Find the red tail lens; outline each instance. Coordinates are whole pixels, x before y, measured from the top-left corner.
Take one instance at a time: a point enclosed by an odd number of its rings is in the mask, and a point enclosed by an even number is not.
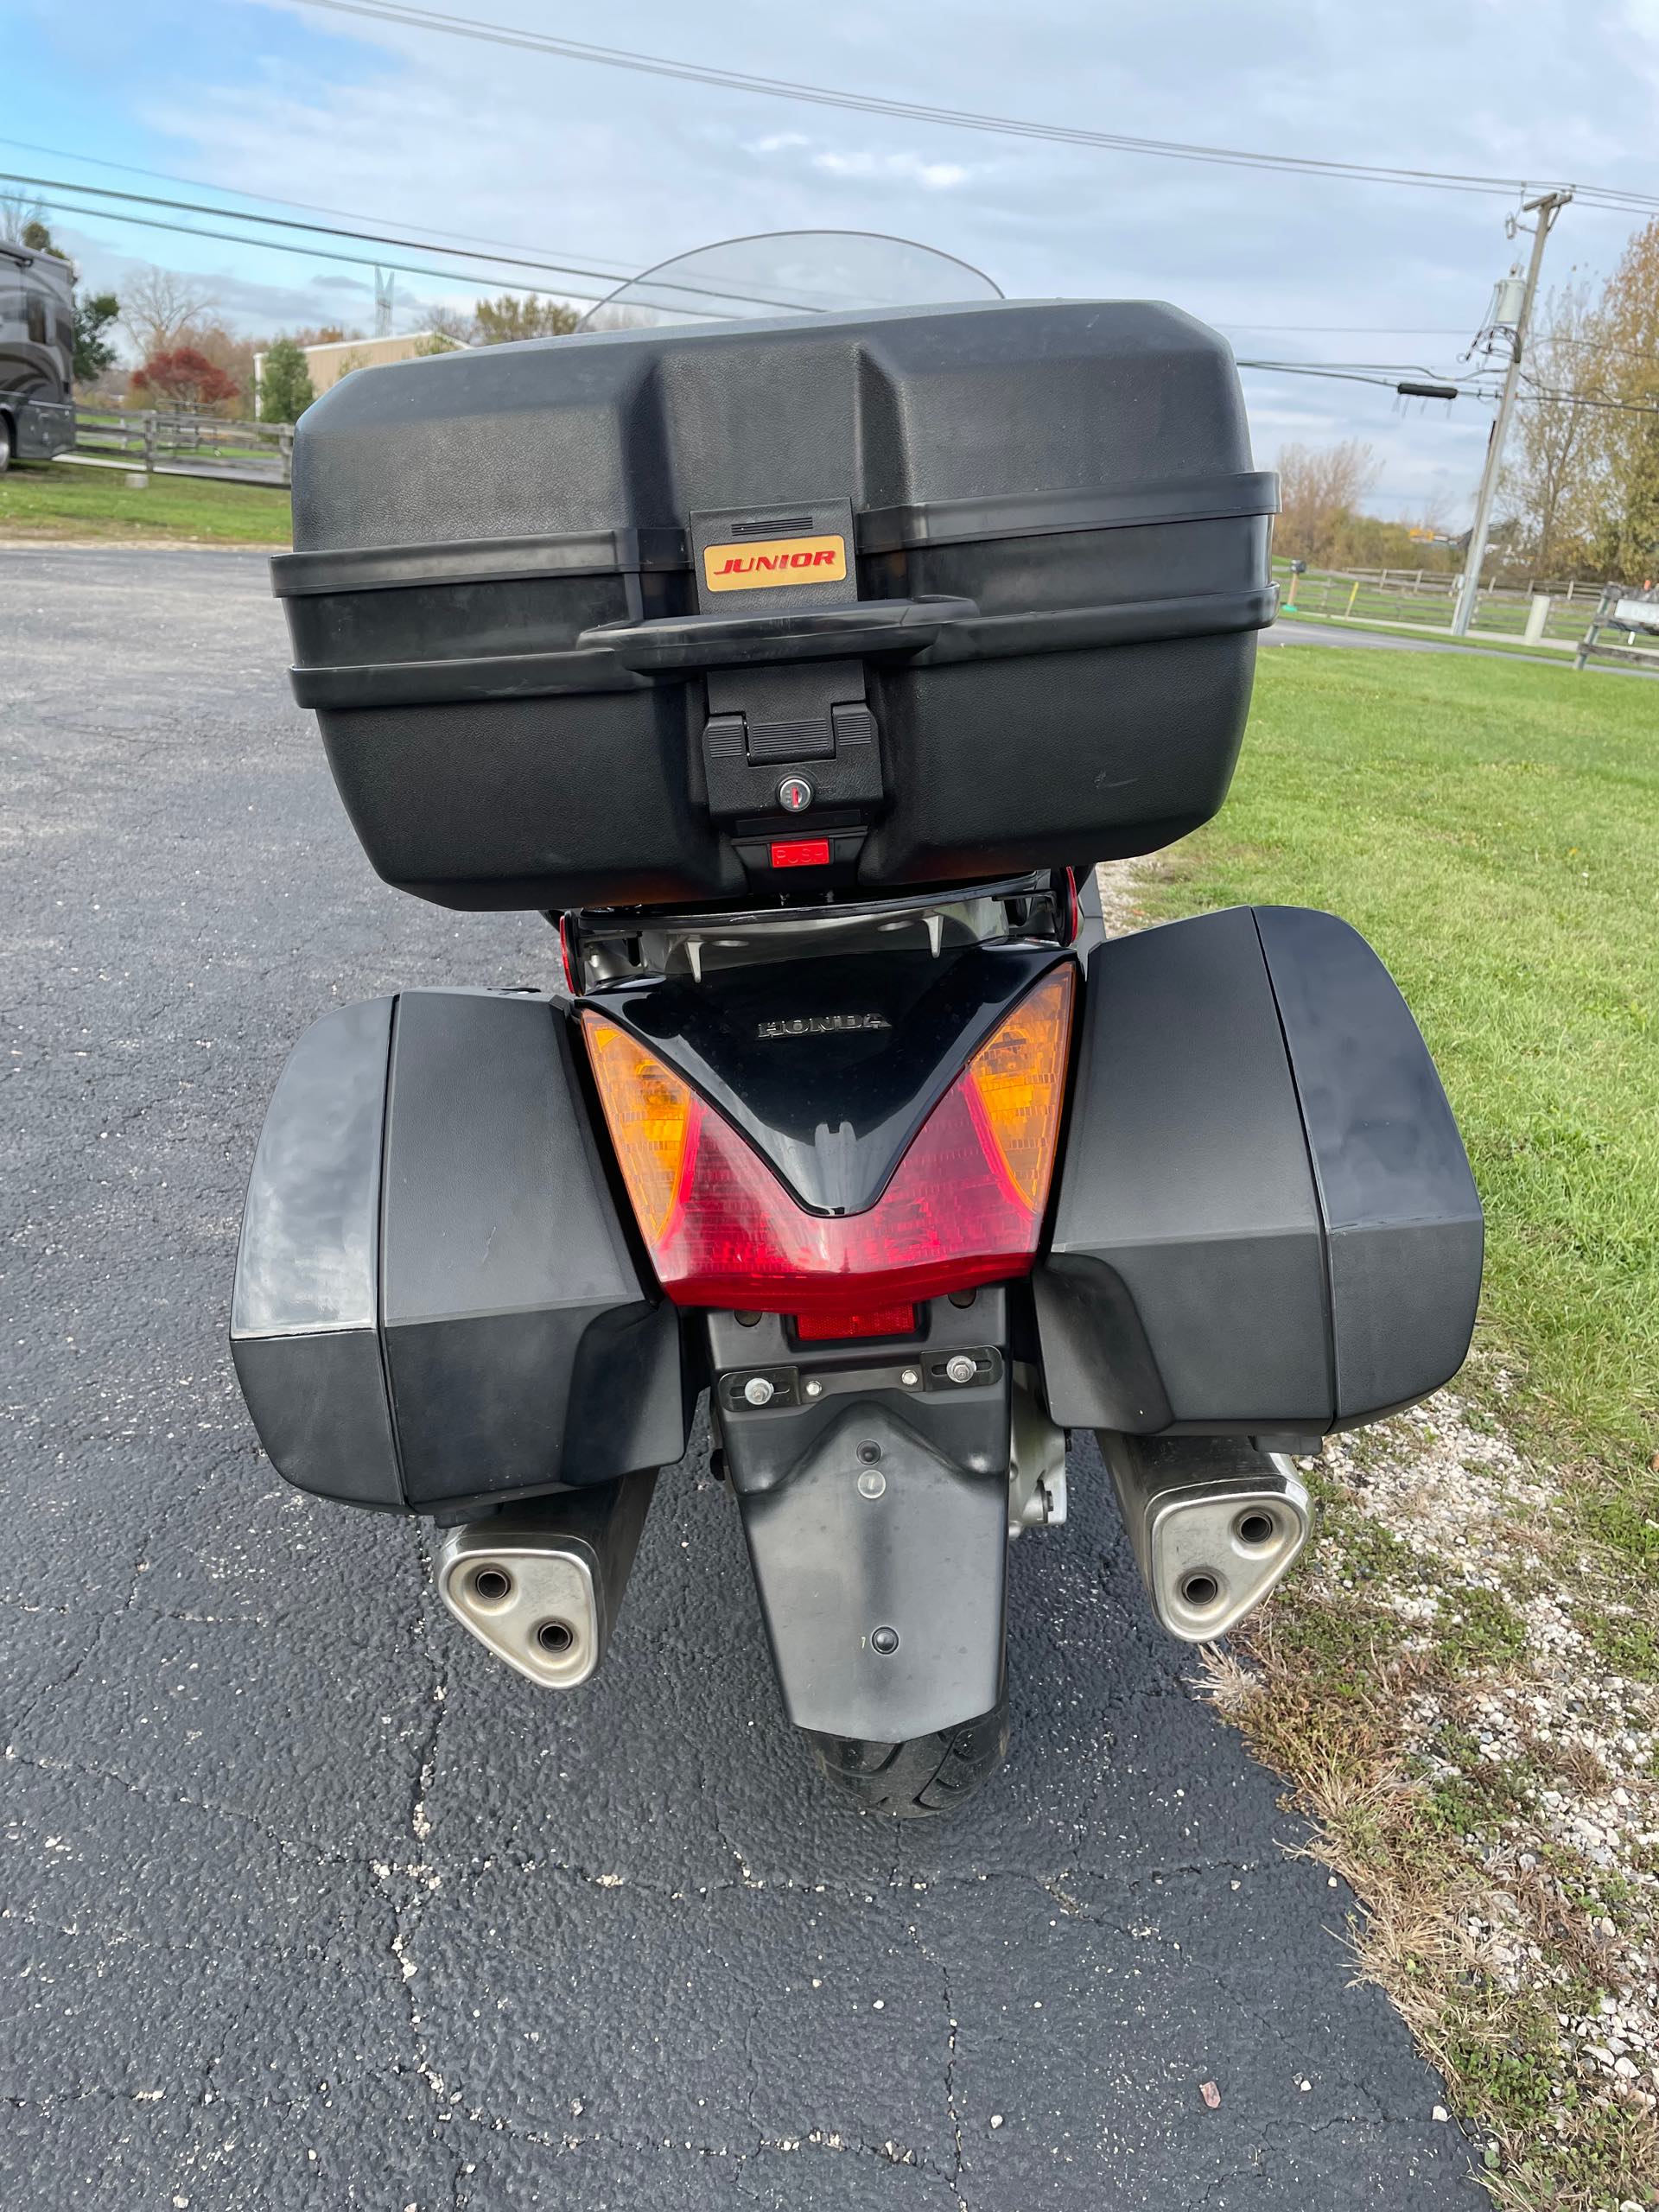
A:
[[[916,1330],[915,1306],[906,1303],[837,1314],[808,1314],[796,1317],[796,1333],[802,1343],[912,1335]]]
[[[1000,1025],[929,1116],[876,1205],[859,1216],[824,1216],[804,1210],[741,1136],[642,1046],[592,1010],[583,1019],[605,1115],[638,1219],[664,1290],[680,1305],[792,1313],[801,1325],[841,1320],[1027,1274],[1034,1255],[1051,1177],[1069,1039],[1074,976],[1069,964],[1051,971]]]

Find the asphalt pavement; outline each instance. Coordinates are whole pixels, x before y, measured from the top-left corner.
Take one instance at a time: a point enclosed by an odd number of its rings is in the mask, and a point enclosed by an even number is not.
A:
[[[1020,1539],[1011,1580],[1014,1750],[1009,1770],[951,1824],[898,1827],[849,1814],[817,1784],[779,1711],[734,1510],[696,1448],[664,1479],[606,1670],[586,1691],[553,1700],[493,1663],[436,1606],[421,1526],[332,1507],[288,1490],[260,1455],[231,1375],[224,1333],[243,1185],[264,1103],[288,1046],[321,1011],[403,984],[540,982],[556,950],[538,918],[454,916],[395,894],[371,874],[335,798],[312,722],[287,699],[282,623],[257,554],[0,548],[0,735],[6,758],[4,1313],[10,1359],[3,1592],[7,1834],[0,2201],[34,2211],[543,2211],[679,2212],[721,2204],[880,2212],[1475,2207],[1467,2145],[1433,2113],[1444,2092],[1377,1992],[1351,1986],[1346,1893],[1306,1858],[1276,1783],[1194,1694],[1195,1658],[1153,1628],[1092,1445],[1074,1456],[1070,1525]]]

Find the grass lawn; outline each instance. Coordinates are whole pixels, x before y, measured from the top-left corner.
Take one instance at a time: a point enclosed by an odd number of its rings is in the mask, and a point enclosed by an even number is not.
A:
[[[291,540],[289,493],[281,490],[156,474],[144,489],[130,488],[118,470],[42,463],[15,465],[0,480],[0,542],[81,539],[213,542],[288,545]]]
[[[1511,661],[1300,648],[1262,656],[1255,713],[1231,799],[1217,821],[1147,868],[1133,895],[1148,919],[1243,902],[1303,903],[1342,912],[1376,945],[1423,1026],[1465,1133],[1487,1213],[1488,1253],[1482,1317],[1465,1378],[1421,1410],[1337,1443],[1306,1471],[1321,1503],[1321,1537],[1281,1592],[1211,1666],[1217,1698],[1319,1826],[1314,1852],[1352,1883],[1364,1916],[1352,1931],[1362,1971],[1385,1986],[1446,2076],[1501,2203],[1582,2212],[1659,2204],[1659,687]]]
[[[1659,686],[1529,664],[1306,648],[1262,655],[1255,712],[1230,799],[1217,821],[1176,849],[1168,881],[1141,899],[1160,914],[1251,901],[1304,904],[1340,912],[1370,938],[1395,975],[1428,1039],[1465,1136],[1488,1216],[1484,1342],[1508,1361],[1522,1387],[1510,1406],[1548,1446],[1635,1476],[1659,1447]]]

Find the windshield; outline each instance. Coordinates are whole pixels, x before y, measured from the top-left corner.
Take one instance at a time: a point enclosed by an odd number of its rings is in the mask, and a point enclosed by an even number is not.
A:
[[[984,273],[948,254],[898,238],[858,232],[804,231],[762,234],[721,242],[666,260],[623,285],[584,315],[580,330],[607,330],[700,321],[957,303],[1003,297],[1001,289]]]

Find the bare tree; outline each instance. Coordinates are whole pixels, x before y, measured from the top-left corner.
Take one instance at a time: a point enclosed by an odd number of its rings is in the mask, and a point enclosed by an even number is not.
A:
[[[450,341],[449,348],[439,348],[442,350],[469,346],[474,341],[475,326],[474,320],[448,308],[440,307],[423,314],[422,320],[424,333]]]
[[[1294,443],[1281,448],[1277,463],[1281,483],[1281,512],[1275,531],[1276,550],[1316,563],[1331,560],[1344,519],[1353,514],[1380,478],[1381,467],[1370,447],[1351,438],[1322,449]]]
[[[1513,521],[1534,574],[1546,577],[1574,569],[1585,561],[1605,470],[1606,441],[1600,411],[1585,403],[1605,393],[1609,378],[1603,311],[1592,302],[1590,284],[1583,280],[1551,292],[1535,323],[1527,348],[1526,378],[1515,447],[1501,485],[1503,511]]]
[[[215,296],[197,280],[180,273],[152,266],[140,271],[123,286],[120,320],[133,339],[143,360],[173,350],[197,336],[204,317],[219,304]]]
[[[32,195],[14,192],[0,193],[0,241],[13,245],[25,244],[25,232],[34,229],[48,231],[48,213],[41,202]]]

